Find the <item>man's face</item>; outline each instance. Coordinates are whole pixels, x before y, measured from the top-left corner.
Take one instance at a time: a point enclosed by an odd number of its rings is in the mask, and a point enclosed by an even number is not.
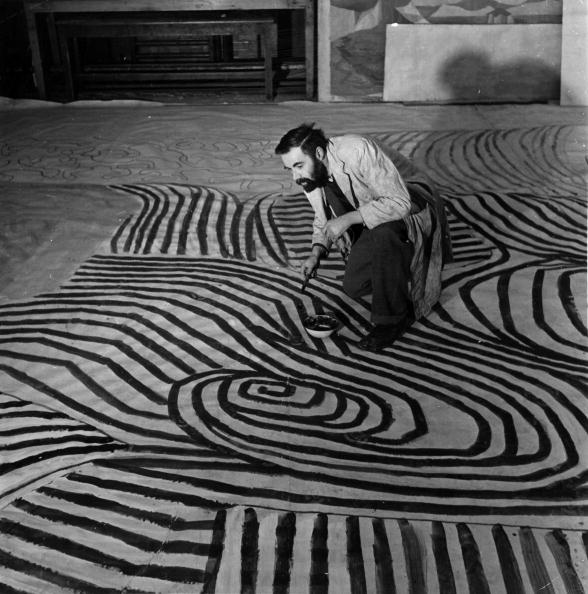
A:
[[[303,188],[306,192],[310,192],[318,187],[326,185],[328,178],[328,172],[326,167],[322,161],[315,155],[308,155],[299,147],[295,147],[285,154],[281,156],[284,167],[291,172],[295,182]]]

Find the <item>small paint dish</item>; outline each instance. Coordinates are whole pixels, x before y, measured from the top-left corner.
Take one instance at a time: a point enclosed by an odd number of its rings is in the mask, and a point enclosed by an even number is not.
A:
[[[339,326],[339,321],[333,314],[319,314],[308,316],[303,319],[303,324],[308,334],[316,338],[325,338],[331,335]]]

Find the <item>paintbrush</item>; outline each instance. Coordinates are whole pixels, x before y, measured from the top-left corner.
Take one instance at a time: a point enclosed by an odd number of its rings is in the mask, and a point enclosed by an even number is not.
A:
[[[302,281],[301,290],[303,292],[308,284],[309,281],[311,277],[311,274],[307,274],[309,275],[306,275],[303,282]]]

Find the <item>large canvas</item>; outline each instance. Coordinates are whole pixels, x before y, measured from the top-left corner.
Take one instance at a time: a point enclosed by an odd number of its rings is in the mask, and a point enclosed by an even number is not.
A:
[[[3,458],[0,497],[0,591],[47,594],[67,592],[357,594],[386,592],[498,594],[529,592],[575,594],[588,588],[585,478],[588,467],[586,389],[586,162],[577,157],[582,131],[570,123],[521,125],[521,112],[511,112],[511,127],[504,128],[505,112],[488,111],[467,128],[467,110],[439,113],[436,127],[429,113],[389,107],[304,105],[65,107],[3,112],[0,157],[2,289],[0,300],[0,446]],[[342,261],[334,256],[302,293],[297,266],[309,251],[312,209],[272,152],[285,128],[305,118],[320,120],[329,132],[367,132],[404,153],[430,174],[447,203],[455,260],[444,272],[442,299],[431,314],[414,325],[393,347],[377,354],[360,351],[356,341],[369,324],[369,303],[352,301],[341,290]],[[343,323],[334,337],[316,340],[304,332],[302,317],[322,309],[335,310]],[[498,112],[503,126],[487,125]]]

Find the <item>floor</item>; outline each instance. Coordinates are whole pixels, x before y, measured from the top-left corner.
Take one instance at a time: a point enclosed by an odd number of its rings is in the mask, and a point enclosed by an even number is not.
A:
[[[587,125],[585,109],[547,105],[434,106],[430,105],[206,102],[81,101],[65,104],[0,99],[0,403],[3,468],[0,496],[0,559],[4,592],[331,593],[588,593],[586,351],[586,221]],[[305,121],[315,121],[330,136],[348,131],[369,133],[399,149],[432,176],[446,200],[456,260],[445,269],[441,303],[392,347],[377,355],[359,351],[355,342],[369,325],[369,303],[349,300],[340,289],[341,261],[333,257],[302,294],[296,268],[308,249],[311,211],[272,151],[284,131]],[[342,325],[333,338],[311,339],[300,325],[304,314],[328,309],[337,313]]]

